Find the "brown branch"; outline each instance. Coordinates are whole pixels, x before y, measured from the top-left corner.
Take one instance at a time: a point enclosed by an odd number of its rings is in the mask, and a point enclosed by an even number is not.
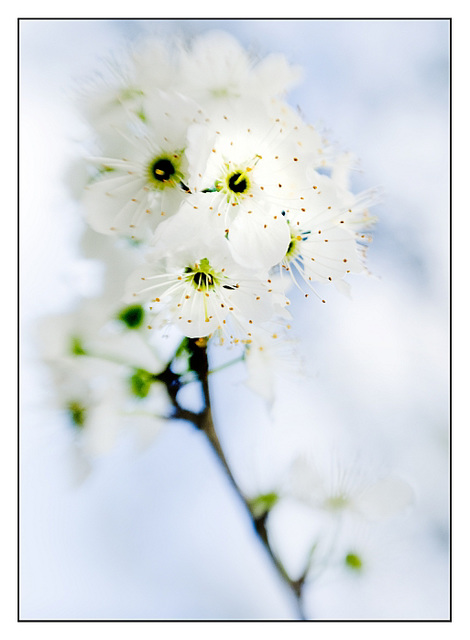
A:
[[[282,564],[273,551],[269,542],[266,524],[268,512],[259,517],[255,517],[246,498],[240,489],[233,475],[224,453],[216,432],[212,417],[208,376],[208,363],[206,345],[192,343],[194,356],[193,369],[198,375],[202,386],[205,403],[205,407],[200,416],[200,420],[196,426],[204,432],[221,462],[234,489],[243,503],[250,518],[257,536],[278,572],[284,581],[290,588],[295,597],[300,619],[306,620],[302,606],[302,589],[307,575],[303,575],[297,580],[292,580],[288,575]]]
[[[164,371],[154,376],[155,380],[162,382],[166,387],[173,406],[172,418],[185,420],[191,423],[205,434],[213,449],[224,468],[231,485],[244,505],[258,538],[283,581],[287,584],[295,598],[300,620],[306,620],[302,606],[302,590],[306,577],[306,573],[296,580],[292,580],[288,575],[282,564],[273,551],[269,542],[266,524],[268,511],[259,516],[255,516],[251,509],[249,502],[240,489],[233,475],[224,453],[215,429],[211,408],[209,382],[209,370],[206,343],[204,339],[188,340],[187,346],[190,352],[189,363],[190,369],[197,375],[202,387],[204,402],[204,409],[199,413],[192,412],[180,406],[177,395],[182,386],[181,376],[172,371],[170,362]]]

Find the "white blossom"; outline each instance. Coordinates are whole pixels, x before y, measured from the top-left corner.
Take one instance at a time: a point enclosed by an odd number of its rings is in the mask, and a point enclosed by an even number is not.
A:
[[[318,460],[302,456],[297,457],[290,470],[287,493],[293,497],[314,509],[337,515],[348,512],[370,521],[378,520],[396,515],[411,505],[414,499],[414,493],[409,483],[397,475],[390,474],[369,478],[363,466],[347,465],[337,460],[328,468]]]
[[[150,382],[151,378],[142,370],[104,360],[94,360],[92,368],[74,366],[75,363],[62,361],[54,364],[51,369],[56,391],[55,405],[63,412],[66,421],[74,431],[73,443],[81,457],[87,459],[90,467],[96,459],[110,452],[124,436],[129,435],[139,448],[148,446],[165,425],[171,413],[171,406],[164,386],[156,381]],[[135,378],[140,376],[139,383]]]
[[[158,319],[169,318],[187,337],[207,337],[215,332],[228,341],[250,340],[252,325],[271,319],[276,311],[276,307],[283,298],[282,294],[274,290],[267,272],[254,274],[235,262],[225,247],[217,245],[217,240],[209,236],[206,240],[200,239],[192,245],[175,243],[174,250],[170,249],[164,258],[159,251],[149,254],[147,262],[130,277],[127,285],[129,301],[146,301]]]
[[[258,57],[230,35],[216,30],[190,39],[149,40],[125,53],[78,103],[90,129],[86,158],[72,165],[68,180],[74,195],[78,192],[88,229],[81,239],[83,257],[102,266],[101,296],[82,300],[70,311],[43,319],[40,330],[41,351],[51,370],[57,405],[67,418],[78,454],[88,466],[130,435],[140,448],[148,446],[173,417],[186,419],[210,436],[206,420],[210,404],[204,387],[205,409],[199,413],[184,403],[186,383],[204,383],[204,376],[217,372],[206,359],[198,371],[197,356],[212,358],[212,346],[228,345],[239,356],[222,367],[244,361],[246,385],[273,409],[277,395],[303,374],[302,361],[291,333],[289,289],[296,285],[307,296],[319,286],[331,284],[347,293],[349,273],[364,273],[367,232],[375,221],[368,210],[377,201],[374,189],[357,194],[351,189],[352,154],[341,153],[287,101],[287,91],[298,82],[301,72],[279,53]],[[312,536],[303,531],[306,548],[301,551],[294,575],[306,577],[311,564],[318,568],[333,555],[356,569],[362,559],[335,544],[340,523],[350,518],[363,524],[393,516],[411,504],[414,495],[408,483],[396,475],[369,476],[357,464],[333,466],[318,453],[317,459],[296,458],[284,479],[280,472],[271,489],[248,501],[254,521],[273,524],[289,502],[315,518]],[[162,336],[168,337],[166,357],[161,356]]]
[[[112,157],[95,157],[90,159],[100,173],[87,187],[83,199],[87,219],[92,228],[102,233],[124,235],[139,239],[149,238],[162,219],[175,213],[184,198],[187,169],[186,151],[188,125],[195,121],[199,111],[198,106],[180,94],[157,92],[146,104],[144,121],[135,114],[128,113],[128,129],[116,131],[116,136],[121,139],[120,152]]]
[[[71,312],[44,317],[39,326],[40,347],[44,359],[53,364],[59,362],[73,363],[92,372],[99,360],[121,363],[158,373],[163,370],[164,364],[155,349],[151,348],[140,332],[127,330],[130,324],[120,320],[120,316],[130,308],[123,304],[117,310],[99,299],[87,299],[78,304]]]
[[[299,68],[289,64],[285,57],[279,54],[271,54],[261,59],[245,50],[235,38],[226,32],[214,30],[194,38],[190,45],[181,49],[178,83],[180,90],[191,96],[211,113],[229,110],[244,100],[258,99],[265,105],[270,98],[282,95],[299,81],[301,73]]]
[[[331,178],[317,174],[311,189],[295,203],[284,210],[283,215],[287,221],[290,233],[290,243],[281,264],[283,270],[289,272],[295,282],[300,279],[310,288],[317,282],[332,282],[337,283],[350,273],[359,273],[365,269],[356,235],[351,229],[348,220],[352,214]]]
[[[298,144],[301,136],[297,130],[287,128],[277,119],[270,119],[245,107],[240,111],[204,124],[194,125],[188,132],[189,189],[194,194],[200,194],[193,206],[205,215],[204,224],[214,226],[227,237],[232,254],[237,261],[254,268],[270,268],[282,260],[288,248],[290,236],[288,225],[282,214],[306,188],[308,166],[316,162],[317,150],[301,149]]]
[[[161,91],[171,91],[177,71],[177,65],[173,50],[177,43],[172,40],[148,39],[138,45],[126,47],[117,55],[106,60],[102,72],[85,81],[80,89],[77,101],[79,112],[88,124],[93,134],[91,139],[109,155],[113,157],[122,147],[122,138],[117,132],[126,130],[130,114],[144,116],[144,99],[150,92]]]
[[[286,379],[291,380],[302,377],[303,365],[300,355],[297,350],[298,344],[289,334],[292,326],[285,321],[275,323],[269,322],[255,327],[252,332],[251,341],[246,347],[245,358],[247,378],[245,383],[253,391],[260,396],[267,402],[268,406],[272,406],[281,386]]]

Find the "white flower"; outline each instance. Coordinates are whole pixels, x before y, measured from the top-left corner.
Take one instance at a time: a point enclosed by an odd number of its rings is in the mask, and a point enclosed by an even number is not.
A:
[[[377,218],[370,213],[370,207],[379,203],[381,198],[381,190],[377,188],[368,189],[358,194],[354,194],[351,190],[351,172],[357,168],[358,162],[351,153],[342,153],[337,156],[332,166],[331,178],[337,188],[338,194],[343,206],[349,212],[345,222],[353,230],[358,233],[358,239],[363,240],[367,238],[362,231],[370,229],[376,223]]]
[[[72,311],[44,317],[40,321],[38,329],[38,343],[43,358],[47,361],[69,359],[85,353],[99,334],[101,328],[109,318],[109,307],[99,299],[91,299],[80,302]]]
[[[113,305],[120,309],[125,280],[142,260],[147,248],[144,243],[138,243],[129,238],[118,238],[100,233],[87,226],[80,240],[80,252],[87,261],[91,261],[100,277],[95,279],[97,289],[101,294],[102,301],[110,304],[111,312]]]
[[[325,469],[324,466],[304,456],[299,456],[292,465],[288,485],[288,494],[312,508],[335,515],[339,515],[346,511],[371,521],[387,518],[397,514],[402,511],[412,503],[414,498],[413,491],[408,482],[396,475],[391,474],[376,478],[370,479],[365,476],[365,470],[356,466],[347,466],[340,463],[330,469]]]
[[[167,416],[171,416],[172,406],[164,384],[158,381],[158,375],[166,366],[146,341],[137,326],[140,319],[138,306],[126,308],[110,319],[107,313],[109,307],[96,300],[85,300],[73,312],[43,319],[40,332],[43,357],[50,371],[55,397],[55,406],[65,413],[68,421],[74,429],[74,438],[79,460],[85,463],[110,451],[120,437],[126,433],[131,434],[139,447],[148,445],[161,428]]]
[[[129,279],[127,287],[129,293],[127,301],[147,301],[159,320],[165,322],[165,318],[176,324],[182,333],[189,337],[206,337],[217,331],[225,339],[231,341],[250,340],[252,325],[271,319],[283,295],[273,290],[271,279],[265,274],[255,275],[234,262],[228,251],[218,245],[217,241],[210,237],[203,241],[195,237],[193,245],[180,245],[176,236],[165,257],[159,250],[149,256],[147,263],[136,271]]]
[[[271,406],[275,400],[279,385],[283,385],[283,380],[287,379],[291,380],[301,375],[302,365],[299,355],[296,351],[296,342],[288,335],[291,325],[285,322],[279,323],[266,323],[260,326],[256,326],[253,331],[250,343],[246,346],[245,359],[247,375],[246,385],[253,391],[259,395]]]
[[[300,80],[300,68],[289,65],[285,57],[279,54],[271,54],[260,60],[249,54],[234,37],[224,31],[211,31],[195,38],[187,49],[182,49],[178,77],[178,85],[181,91],[197,100],[203,107],[211,112],[230,109],[233,105],[245,99],[259,99],[264,105],[271,98],[283,94]]]
[[[92,228],[102,233],[126,235],[136,239],[149,238],[162,219],[175,213],[184,198],[187,164],[185,152],[187,145],[186,135],[188,126],[195,121],[199,109],[196,105],[179,94],[156,92],[145,103],[145,116],[143,122],[137,115],[129,114],[127,131],[116,131],[116,136],[121,138],[120,153],[112,157],[98,157],[90,159],[101,173],[87,187],[83,199],[87,220]]]
[[[331,172],[337,158],[337,153],[325,133],[311,124],[306,123],[299,109],[295,109],[282,100],[272,98],[267,106],[266,113],[270,120],[277,123],[282,129],[284,134],[289,133],[292,155],[297,157],[296,163],[297,171],[299,166],[307,167],[306,174],[310,179],[317,169]],[[312,183],[307,186],[308,190]]]
[[[226,235],[234,258],[240,263],[255,268],[269,268],[281,261],[285,255],[290,241],[289,228],[281,213],[296,201],[306,188],[308,168],[318,160],[317,149],[299,146],[304,136],[299,129],[286,127],[280,120],[252,110],[245,104],[237,112],[211,119],[209,123],[192,126],[188,133],[189,187],[192,193],[201,195],[194,204],[195,209],[200,209],[206,214],[205,223],[216,227],[220,233]]]
[[[75,430],[75,443],[85,455],[93,457],[108,453],[115,444],[121,433],[122,425],[120,418],[122,407],[122,397],[118,374],[118,366],[108,366],[105,376],[102,369],[88,372],[80,372],[76,368],[58,365],[56,371],[56,382],[57,404],[66,414],[71,425]]]
[[[281,271],[288,271],[296,283],[299,276],[310,289],[315,282],[340,282],[348,273],[360,273],[364,268],[356,236],[350,228],[348,221],[351,211],[344,203],[333,181],[329,177],[317,174],[311,189],[282,212],[288,223],[290,234],[290,243],[281,263]]]
[[[74,443],[81,455],[90,460],[109,453],[121,437],[127,434],[131,435],[139,447],[147,446],[162,428],[171,412],[171,404],[163,384],[155,381],[147,371],[102,360],[96,360],[92,369],[84,369],[65,361],[52,364],[51,369],[55,383],[56,407],[64,412],[70,425],[74,430]]]
[[[174,42],[152,39],[144,42],[133,48],[126,48],[119,55],[105,61],[101,73],[93,78],[80,89],[76,101],[80,111],[90,126],[96,140],[105,153],[114,156],[122,147],[122,138],[115,132],[126,130],[130,112],[143,117],[145,96],[157,90],[171,91],[177,69],[173,48]]]
[[[178,73],[179,61],[178,50],[182,45],[177,39],[170,37],[157,39],[149,38],[136,44],[132,50],[129,62],[132,86],[141,90],[145,97],[156,90],[169,91],[174,90]]]
[[[92,373],[94,368],[103,365],[106,361],[120,363],[158,373],[162,371],[165,365],[156,352],[145,340],[141,332],[128,330],[141,324],[143,319],[138,307],[131,308],[122,304],[117,308],[111,307],[100,299],[87,299],[82,301],[70,312],[42,318],[39,328],[39,339],[42,356],[45,361],[51,363],[68,363]]]

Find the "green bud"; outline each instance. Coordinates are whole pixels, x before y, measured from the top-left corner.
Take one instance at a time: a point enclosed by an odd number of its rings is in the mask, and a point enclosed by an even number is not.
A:
[[[346,566],[352,570],[355,571],[360,571],[363,567],[363,563],[361,559],[356,553],[350,552],[345,556],[345,560],[344,561]]]
[[[75,355],[86,355],[86,351],[83,348],[81,341],[78,337],[74,336],[71,339],[70,349],[72,354]]]
[[[134,373],[130,379],[130,385],[132,393],[136,396],[140,398],[146,398],[150,390],[150,387],[155,378],[151,373],[145,370],[141,369],[136,369]]]
[[[125,308],[118,314],[118,319],[123,323],[130,329],[135,329],[139,328],[142,324],[144,320],[144,308],[140,305],[132,305]]]
[[[82,428],[84,426],[86,417],[86,408],[77,401],[70,401],[67,407],[67,409],[70,418],[74,426],[78,428]]]
[[[266,494],[260,495],[253,499],[249,501],[250,508],[255,518],[259,518],[263,516],[272,509],[278,500],[278,496],[275,492],[271,492]]]

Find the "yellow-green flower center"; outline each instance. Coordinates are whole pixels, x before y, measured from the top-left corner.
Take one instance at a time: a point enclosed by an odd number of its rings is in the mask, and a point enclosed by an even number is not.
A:
[[[249,188],[249,182],[247,176],[245,172],[236,171],[236,172],[232,174],[227,177],[227,186],[229,190],[237,194],[245,193]]]
[[[207,258],[204,258],[192,266],[188,266],[185,270],[186,276],[186,280],[191,281],[194,287],[198,290],[207,290],[214,287],[218,283],[220,275],[212,268]]]
[[[181,152],[178,151],[172,154],[163,154],[155,158],[149,163],[147,171],[149,183],[155,188],[162,189],[169,187],[174,187],[180,184],[183,179],[183,175],[181,171]]]
[[[295,259],[300,253],[299,246],[303,241],[307,240],[310,230],[305,231],[293,230],[291,228],[291,239],[287,249],[285,259],[288,261]]]
[[[252,170],[251,167],[234,169],[226,165],[226,172],[215,184],[215,190],[226,193],[228,201],[233,199],[237,200],[240,196],[244,196],[250,191],[252,186],[249,176],[249,172]]]

